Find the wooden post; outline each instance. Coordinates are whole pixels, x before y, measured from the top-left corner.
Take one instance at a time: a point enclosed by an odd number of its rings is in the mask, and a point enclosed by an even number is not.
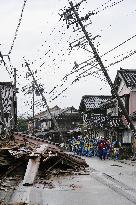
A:
[[[28,186],[33,185],[35,179],[38,172],[39,167],[40,163],[41,155],[43,153],[47,150],[48,146],[47,144],[42,144],[39,149],[38,147],[35,153],[34,151],[31,156],[33,158],[29,159],[26,171],[23,182],[23,186]]]
[[[4,114],[3,107],[2,96],[1,85],[0,87],[0,106],[1,118],[2,126],[2,130],[1,134],[5,134],[5,133],[6,129],[5,131],[6,126],[4,118]]]

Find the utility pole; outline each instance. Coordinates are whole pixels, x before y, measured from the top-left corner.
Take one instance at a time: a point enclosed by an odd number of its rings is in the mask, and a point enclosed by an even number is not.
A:
[[[39,92],[46,107],[49,114],[50,114],[52,121],[53,119],[54,124],[58,131],[60,135],[62,142],[64,142],[64,139],[61,131],[55,118],[51,112],[46,100],[45,95],[44,97],[43,93],[40,88],[35,78],[33,73],[30,68],[28,63],[25,59],[25,64],[28,69],[29,72],[33,79],[33,82],[34,84],[37,88],[38,92]]]
[[[35,116],[35,104],[34,106],[35,100],[35,86],[33,81],[32,83],[32,93],[33,97],[32,95],[33,100],[32,98],[32,103],[33,117],[33,129],[32,134],[34,137],[35,131],[35,118],[34,120]]]
[[[113,84],[103,63],[92,41],[82,22],[83,19],[84,20],[86,19],[84,18],[83,17],[81,21],[81,18],[79,16],[78,11],[77,11],[80,4],[80,2],[78,6],[76,5],[74,6],[72,2],[73,1],[69,2],[70,6],[70,8],[66,9],[66,12],[64,12],[64,18],[66,19],[66,23],[67,22],[73,18],[74,22],[80,26],[84,34],[86,39],[92,50],[94,55],[94,57],[98,63],[107,81],[111,88],[111,92],[114,97],[118,100],[118,104],[120,108],[128,123],[128,126],[131,130],[133,135],[132,136],[132,144],[134,140],[135,137],[136,139],[136,131],[134,126],[127,112],[126,108],[125,108],[123,103],[119,96],[114,84]],[[81,2],[82,4],[82,1]]]
[[[2,127],[1,134],[4,135],[6,134],[6,129],[5,131],[6,127],[4,116],[3,104],[2,99],[2,90],[0,85],[0,107],[1,117]]]
[[[18,130],[17,129],[17,94],[16,96],[17,91],[16,82],[17,82],[16,75],[17,77],[16,68],[14,68],[14,85],[13,98],[14,98],[13,101],[14,115],[14,131]]]

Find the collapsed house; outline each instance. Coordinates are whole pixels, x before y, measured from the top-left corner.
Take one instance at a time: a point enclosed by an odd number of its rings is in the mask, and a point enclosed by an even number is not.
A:
[[[0,189],[2,194],[0,196],[0,202],[5,199],[5,193],[8,194],[11,190],[13,194],[13,192],[15,187],[20,183],[24,186],[31,186],[37,182],[37,180],[40,180],[40,183],[46,183],[46,180],[50,179],[51,177],[65,175],[78,174],[85,173],[88,166],[85,160],[79,157],[65,152],[59,147],[52,144],[48,144],[46,141],[39,138],[31,137],[28,135],[21,134],[19,133],[15,133],[15,144],[11,146],[7,147],[0,148],[3,158],[3,165],[1,162],[0,176],[0,180],[1,184]],[[11,187],[11,181],[13,185]]]
[[[29,204],[26,195],[27,195],[29,199],[29,190],[41,187],[41,189],[50,190],[54,191],[59,185],[60,188],[60,179],[66,181],[68,180],[68,185],[62,185],[62,187],[67,186],[68,189],[73,190],[80,188],[76,178],[82,175],[90,175],[90,170],[85,160],[77,156],[75,156],[62,150],[61,148],[52,144],[47,143],[45,140],[27,135],[19,133],[15,133],[15,145],[8,147],[8,146],[4,148],[0,148],[3,153],[4,158],[2,159],[7,162],[5,163],[3,169],[0,169],[0,204],[3,205],[20,204],[24,205]],[[73,179],[74,178],[76,179],[74,182]]]

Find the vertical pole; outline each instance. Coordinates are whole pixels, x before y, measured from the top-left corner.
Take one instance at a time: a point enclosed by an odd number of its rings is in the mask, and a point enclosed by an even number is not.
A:
[[[5,133],[6,129],[5,131],[6,127],[4,117],[3,104],[2,100],[2,96],[1,85],[0,88],[0,107],[1,117],[2,127],[1,134],[5,134]]]
[[[35,127],[34,129],[35,123],[35,119],[34,121],[35,113],[35,104],[34,106],[35,100],[35,93],[34,82],[32,82],[32,89],[33,95],[32,99],[33,97],[32,103],[33,117],[33,129],[32,133],[33,137],[35,133]]]
[[[17,83],[16,77],[17,73],[16,75],[16,68],[14,68],[14,87],[13,96],[13,100],[14,114],[14,131],[18,130],[17,129],[17,99],[16,92],[17,94],[16,81]]]

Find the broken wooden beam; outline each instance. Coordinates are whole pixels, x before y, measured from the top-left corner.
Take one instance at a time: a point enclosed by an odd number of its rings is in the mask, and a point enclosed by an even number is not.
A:
[[[33,157],[29,159],[26,171],[23,182],[23,185],[26,186],[33,185],[36,175],[37,175],[40,163],[41,155],[47,150],[48,146],[46,144],[42,144],[39,148],[37,148],[35,152],[32,153],[30,157]]]

